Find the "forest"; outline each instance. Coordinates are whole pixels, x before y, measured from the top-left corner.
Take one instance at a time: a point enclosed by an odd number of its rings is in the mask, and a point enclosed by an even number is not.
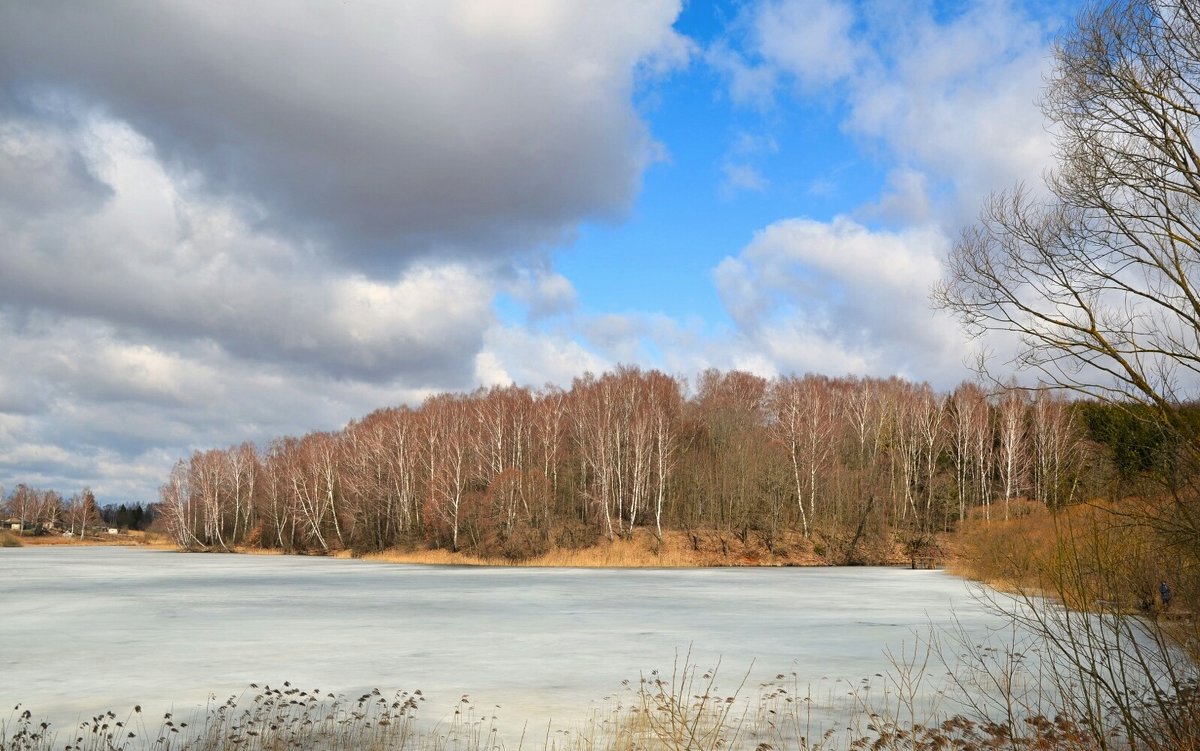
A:
[[[1034,503],[1056,508],[1078,501],[1133,493],[1148,471],[1170,460],[1169,435],[1138,416],[1136,407],[1064,399],[1049,392],[1008,387],[994,394],[967,382],[947,394],[906,380],[807,375],[769,380],[744,372],[707,370],[693,383],[655,371],[623,366],[610,373],[578,377],[569,389],[504,387],[430,397],[421,406],[379,409],[338,431],[277,438],[261,449],[249,443],[195,453],[177,463],[161,490],[156,510],[175,544],[187,549],[276,548],[288,552],[379,551],[396,547],[430,547],[494,558],[525,559],[558,547],[579,548],[646,530],[661,539],[665,531],[716,532],[745,542],[752,537],[770,552],[785,539],[797,540],[831,562],[859,562],[873,540],[902,540],[911,545],[957,528],[968,517],[1003,520]]]

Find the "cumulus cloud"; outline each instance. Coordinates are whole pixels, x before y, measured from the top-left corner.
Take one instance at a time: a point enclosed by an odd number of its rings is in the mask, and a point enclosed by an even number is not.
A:
[[[247,359],[285,363],[333,375],[376,380],[404,377],[417,385],[464,383],[489,321],[492,286],[482,269],[455,263],[409,265],[398,277],[385,281],[333,268],[310,249],[254,227],[235,204],[211,198],[165,167],[153,146],[126,124],[90,115],[72,129],[7,140],[0,148],[0,164],[30,164],[55,175],[81,174],[79,181],[58,180],[59,201],[43,189],[42,210],[0,202],[0,236],[7,250],[0,257],[0,296],[11,305],[109,321],[153,336],[205,339]],[[19,191],[16,169],[0,170],[0,196]],[[77,201],[78,184],[88,185],[94,199]]]
[[[490,306],[499,284],[487,263],[416,261],[391,279],[373,278],[330,262],[308,244],[281,237],[256,223],[254,206],[197,191],[191,173],[167,166],[151,142],[125,123],[94,113],[58,113],[51,123],[19,118],[0,121],[0,320],[4,357],[0,367],[0,481],[29,483],[70,491],[88,483],[105,499],[150,501],[173,461],[195,449],[337,427],[381,405],[417,401],[433,391],[471,387],[476,381],[476,359],[494,317]],[[541,273],[544,298],[563,297],[552,273]],[[26,170],[35,175],[30,191],[21,192]]]
[[[271,0],[248,9],[189,0],[154,6],[120,0],[102,5],[0,5],[0,341],[0,480],[71,489],[89,483],[110,500],[150,500],[172,462],[194,449],[337,427],[371,409],[507,378],[538,383],[590,364],[589,353],[567,336],[547,337],[498,325],[492,302],[501,291],[521,301],[533,321],[569,313],[576,304],[575,288],[548,263],[546,245],[573,234],[581,220],[622,216],[638,191],[643,168],[661,152],[634,106],[634,90],[688,63],[693,45],[673,30],[679,0],[498,5],[489,2],[305,4]]]
[[[528,265],[514,270],[513,278],[505,287],[506,291],[525,306],[531,320],[537,320],[571,312],[578,305],[578,296],[574,286],[566,277],[555,271],[546,263]]]
[[[273,437],[340,428],[347,420],[384,405],[417,402],[432,390],[333,377],[317,372],[298,372],[286,365],[240,358],[207,341],[154,339],[105,322],[36,312],[20,315],[0,311],[0,339],[5,342],[4,392],[41,393],[43,397],[33,408],[18,412],[0,408],[0,476],[8,486],[21,482],[72,492],[89,483],[104,502],[151,501],[172,464],[192,451],[250,440],[263,445]]]
[[[847,124],[852,131],[883,142],[906,168],[923,170],[948,186],[943,201],[949,222],[972,221],[985,195],[1024,179],[1035,185],[1052,156],[1054,144],[1036,100],[1050,67],[1049,44],[1052,27],[1029,19],[1020,8],[1004,2],[970,4],[961,14],[940,22],[927,14],[882,14],[874,17],[879,54],[876,64],[864,66],[852,83]]]
[[[680,7],[678,0],[564,3],[539,0],[519,4],[387,2],[320,4],[267,0],[252,7],[190,0],[153,5],[119,0],[98,4],[11,3],[0,6],[0,92],[19,107],[36,96],[58,96],[101,107],[149,138],[164,159],[199,170],[208,185],[220,192],[252,196],[274,227],[334,238],[327,250],[363,267],[394,269],[415,254],[443,253],[490,254],[560,237],[584,217],[613,217],[627,210],[655,148],[631,101],[637,78],[659,74],[685,63],[691,48],[671,27]]]
[[[749,353],[763,353],[773,368],[758,360],[757,371],[894,374],[914,376],[937,372],[950,383],[962,377],[961,339],[952,321],[930,311],[926,295],[940,273],[939,260],[949,241],[935,226],[924,226],[896,232],[873,230],[848,218],[839,217],[828,223],[802,219],[781,220],[761,230],[737,256],[726,258],[714,271],[714,281]]]
[[[948,319],[929,310],[928,291],[941,274],[941,262],[959,228],[973,220],[987,194],[1023,180],[1035,185],[1052,156],[1052,140],[1035,101],[1051,62],[1049,47],[1054,22],[1032,20],[1025,8],[1005,0],[937,10],[932,3],[895,5],[824,0],[766,0],[746,6],[728,34],[709,47],[705,60],[725,76],[732,101],[763,111],[764,133],[779,129],[781,100],[837,114],[840,129],[871,149],[886,178],[877,195],[830,221],[781,219],[760,230],[747,247],[715,268],[714,279],[739,338],[728,350],[733,359],[760,373],[813,370],[936,377],[945,385],[965,375],[962,336]],[[815,175],[812,186],[832,186],[830,175]],[[729,152],[736,153],[744,138],[737,136]]]
[[[862,207],[859,212],[865,215],[881,219],[894,225],[913,224],[923,224],[936,220],[933,201],[930,195],[929,177],[926,173],[915,169],[901,167],[893,170],[888,174],[886,186],[878,201]]]
[[[785,0],[763,3],[753,17],[753,38],[759,54],[773,66],[786,71],[804,88],[813,89],[840,81],[854,71],[862,54],[861,42],[850,33],[856,20],[853,9],[848,4],[826,0]]]
[[[576,377],[586,371],[602,372],[612,367],[615,363],[596,354],[575,340],[565,331],[538,332],[523,327],[498,325],[489,329],[485,336],[485,346],[476,359],[477,380],[483,385],[501,385],[514,384],[536,388],[548,383],[566,387]]]
[[[972,220],[986,194],[1024,179],[1036,184],[1054,146],[1035,100],[1050,65],[1049,46],[1053,24],[1032,20],[1021,6],[1003,1],[970,4],[937,16],[931,4],[854,4],[837,0],[770,0],[747,7],[735,34],[713,45],[705,59],[726,75],[732,100],[760,107],[780,94],[844,112],[842,126],[848,132],[882,148],[881,156],[894,165],[883,204],[869,207],[895,223],[929,222],[933,207],[940,222],[952,227]]]

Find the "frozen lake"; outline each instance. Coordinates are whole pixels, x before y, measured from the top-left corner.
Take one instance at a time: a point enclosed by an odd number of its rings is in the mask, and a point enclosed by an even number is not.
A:
[[[119,548],[0,548],[0,707],[21,704],[59,727],[105,709],[123,713],[137,703],[154,712],[202,707],[210,693],[223,700],[255,681],[354,694],[370,688],[420,690],[428,697],[421,716],[434,721],[449,713],[463,693],[516,727],[580,719],[590,705],[655,669],[670,672],[678,651],[704,668],[721,663],[721,688],[734,688],[749,669],[748,687],[779,673],[795,674],[816,693],[842,679],[854,684],[887,668],[885,649],[911,648],[918,637],[955,621],[980,635],[999,620],[974,598],[967,582],[941,572],[882,568],[826,569],[609,570],[429,567],[301,557],[201,555]]]

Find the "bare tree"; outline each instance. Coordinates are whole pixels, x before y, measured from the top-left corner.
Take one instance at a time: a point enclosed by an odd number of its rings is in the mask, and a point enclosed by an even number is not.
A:
[[[1034,498],[1052,507],[1068,504],[1074,500],[1079,481],[1080,438],[1075,414],[1062,396],[1039,390],[1030,407],[1030,462]]]
[[[989,409],[985,394],[976,384],[963,383],[950,395],[948,406],[950,417],[945,424],[950,440],[950,455],[955,468],[955,480],[957,507],[957,517],[960,524],[965,518],[968,506],[982,505],[986,496],[977,492],[982,485],[977,478],[985,472],[985,464],[975,452],[982,434],[990,435],[989,424]]]
[[[429,493],[430,512],[448,529],[452,550],[457,552],[466,495],[470,485],[477,475],[478,446],[479,442],[473,418],[473,406],[463,395],[443,395],[427,399],[422,411],[426,413],[426,445],[428,452],[424,458],[430,480]]]
[[[952,252],[944,280],[933,293],[936,304],[955,313],[972,333],[997,330],[1015,333],[1021,343],[1015,363],[1036,369],[1049,383],[1105,399],[1134,399],[1156,407],[1165,421],[1179,428],[1178,403],[1200,393],[1200,156],[1193,139],[1200,125],[1200,28],[1193,3],[1137,0],[1108,4],[1086,11],[1057,47],[1055,69],[1042,104],[1058,138],[1058,165],[1048,178],[1046,199],[1022,187],[990,198],[979,224],[964,233]]]
[[[646,377],[647,401],[653,436],[654,466],[655,483],[654,494],[656,536],[662,540],[662,520],[667,490],[675,463],[676,452],[679,447],[679,424],[682,411],[682,396],[679,381],[657,371],[653,371]]]
[[[617,483],[617,457],[615,441],[618,434],[615,387],[612,378],[597,379],[589,373],[574,381],[572,389],[573,397],[570,409],[574,442],[584,470],[583,494],[602,512],[605,534],[611,541],[615,535],[613,521]]]
[[[775,439],[786,449],[791,461],[792,477],[803,533],[806,538],[810,535],[810,520],[815,520],[819,485],[818,474],[827,470],[832,452],[832,439],[837,423],[837,403],[835,394],[825,378],[808,375],[801,379],[793,377],[779,379],[772,383],[767,402],[771,417],[770,428]],[[805,489],[807,489],[807,511],[805,507]]]
[[[26,523],[33,520],[38,500],[39,491],[21,482],[14,489],[8,498],[4,508],[6,512],[18,521],[23,530]]]
[[[1200,389],[1200,91],[1200,10],[1192,0],[1126,0],[1087,7],[1057,44],[1055,68],[1042,102],[1058,145],[1056,166],[1047,176],[1045,194],[1020,187],[990,198],[977,225],[963,233],[950,255],[944,280],[934,292],[934,302],[954,313],[972,334],[999,331],[1015,335],[1016,351],[1010,363],[1033,370],[1048,385],[1099,398],[1119,407],[1145,404],[1157,427],[1171,434],[1175,455],[1160,474],[1162,499],[1124,499],[1105,524],[1122,535],[1148,534],[1160,554],[1170,556],[1176,577],[1194,577],[1200,566],[1200,519],[1197,488],[1200,427],[1191,417]],[[1128,632],[1140,623],[1118,608],[1106,613],[1115,628],[1099,633],[1067,630],[1045,617],[1054,611],[1034,600],[1035,626],[1083,677],[1086,701],[1076,708],[1093,728],[1103,728],[1114,715],[1128,748],[1178,748],[1194,745],[1200,734],[1200,717],[1186,696],[1194,693],[1197,651],[1166,677],[1130,656]],[[1060,564],[1060,579],[1047,585],[1066,602],[1079,593],[1077,571],[1106,571],[1107,562],[1073,540],[1065,541],[1076,565]],[[1169,630],[1148,626],[1155,637],[1184,636],[1179,645],[1195,644],[1197,619],[1187,615]],[[1145,686],[1154,687],[1155,703],[1141,700]],[[1110,742],[1099,732],[1094,739],[1103,748]],[[1148,411],[1128,409],[1132,417],[1144,417]]]
[[[1028,403],[1025,392],[1014,387],[1005,390],[1000,396],[997,408],[996,443],[996,462],[1000,493],[1004,506],[1003,518],[1008,521],[1011,501],[1024,494],[1028,478],[1027,421]]]
[[[72,496],[68,503],[67,520],[71,532],[82,538],[86,536],[89,530],[94,530],[102,526],[102,520],[97,502],[93,493],[89,487],[85,487],[82,491]]]
[[[1186,405],[1200,396],[1200,150],[1195,142],[1200,124],[1200,11],[1189,1],[1131,0],[1104,4],[1085,11],[1057,47],[1055,72],[1048,84],[1042,105],[1058,138],[1058,162],[1047,178],[1045,198],[1022,187],[991,197],[978,224],[963,234],[949,258],[945,277],[934,292],[934,302],[957,315],[971,334],[998,331],[1014,333],[1019,344],[1013,363],[1037,371],[1045,383],[1118,404],[1141,403],[1152,409],[1159,423],[1177,436],[1185,461],[1194,469],[1200,446],[1200,428],[1186,416]],[[1172,515],[1178,537],[1193,549],[1200,547],[1200,520],[1191,504],[1179,504]],[[1173,483],[1196,478],[1195,471],[1163,478]]]

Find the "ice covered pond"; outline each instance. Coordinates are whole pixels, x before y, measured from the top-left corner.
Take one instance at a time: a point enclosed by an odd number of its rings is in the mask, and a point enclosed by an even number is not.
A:
[[[136,703],[156,712],[172,708],[178,713],[239,692],[251,682],[294,685],[353,694],[369,688],[422,690],[428,701],[421,711],[431,720],[451,711],[462,694],[513,724],[577,719],[590,705],[655,669],[670,671],[678,652],[702,667],[720,664],[723,682],[735,686],[749,670],[749,683],[792,672],[817,692],[841,679],[849,686],[886,668],[885,649],[897,652],[934,628],[955,623],[980,634],[999,622],[964,581],[943,572],[884,568],[635,570],[427,567],[301,557],[193,555],[130,548],[0,548],[0,712],[19,703],[59,726],[100,710],[126,711]]]

